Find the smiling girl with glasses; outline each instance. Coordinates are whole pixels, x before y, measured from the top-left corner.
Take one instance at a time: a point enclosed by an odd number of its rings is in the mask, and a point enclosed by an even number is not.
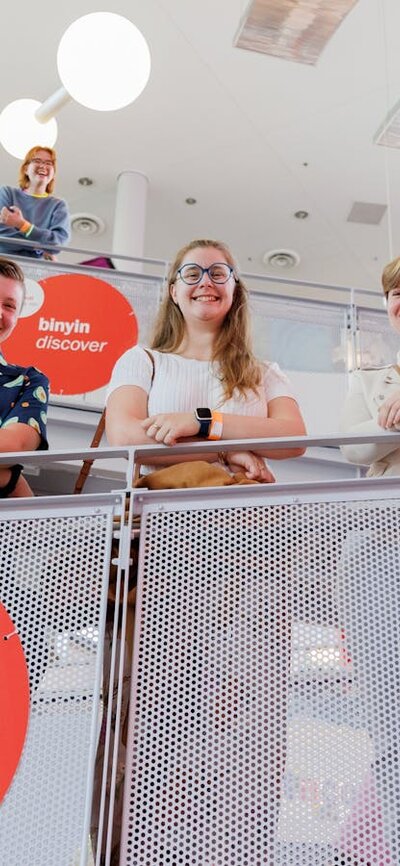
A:
[[[108,392],[107,413],[107,435],[111,445],[144,444],[153,441],[170,446],[184,440],[211,439],[216,441],[216,454],[196,455],[196,459],[205,459],[212,462],[222,458],[230,473],[241,471],[250,481],[273,482],[274,476],[265,463],[264,457],[282,458],[298,456],[302,449],[269,450],[265,448],[223,454],[223,440],[303,435],[305,427],[288,379],[275,362],[258,360],[253,354],[249,332],[248,293],[231,253],[225,244],[213,240],[194,240],[178,252],[169,272],[165,296],[157,320],[150,353],[154,362],[154,377],[151,361],[145,349],[138,346],[127,351],[117,363]],[[160,459],[160,465],[168,465],[168,455]]]

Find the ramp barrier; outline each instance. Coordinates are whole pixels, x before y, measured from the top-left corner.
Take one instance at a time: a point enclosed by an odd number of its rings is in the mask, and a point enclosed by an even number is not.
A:
[[[129,545],[124,542],[125,534],[130,534],[129,515],[126,511],[126,495],[124,491],[113,494],[5,500],[0,501],[1,602],[11,619],[24,651],[30,681],[30,715],[24,750],[11,785],[0,806],[0,845],[2,863],[23,866],[84,866],[88,861],[94,770],[99,738],[104,742],[104,772],[101,808],[97,823],[106,833],[108,816],[105,812],[105,776],[107,767],[115,756],[110,753],[111,718],[104,705],[103,655],[111,556],[117,559],[117,589],[122,598],[113,623],[109,690],[120,688],[120,671],[116,662],[118,637],[126,610],[125,578],[129,569]],[[2,717],[8,719],[15,711],[11,699],[1,707]],[[36,458],[42,464],[54,460],[54,455],[42,454]],[[112,723],[118,734],[118,719]],[[33,462],[37,456],[32,454],[28,458]]]
[[[121,865],[184,864],[203,866],[330,866],[336,864],[395,866],[400,862],[399,676],[398,613],[400,600],[399,493],[397,479],[358,480],[342,482],[136,493],[134,506],[142,515],[124,826]]]
[[[117,779],[117,748],[124,675],[123,659],[117,648],[123,646],[133,519],[140,517],[139,565],[120,866],[160,864],[204,866],[396,866],[400,861],[399,681],[399,491],[397,478],[165,491],[131,490],[134,462],[150,462],[163,446],[132,449],[102,449],[79,456],[127,458],[125,488],[117,493],[0,501],[1,601],[15,625],[26,656],[31,686],[31,715],[25,748],[12,784],[0,807],[0,844],[4,861],[21,866],[88,866],[95,758],[100,745],[105,744],[98,833],[105,838],[104,859],[97,848],[95,866],[111,864],[113,798]],[[117,601],[112,628],[109,692],[117,696],[105,712],[102,668],[110,560],[117,554]],[[268,447],[335,444],[335,437],[269,440]],[[78,458],[72,454],[28,454],[29,463]],[[183,445],[168,453],[189,454],[194,445]],[[224,450],[236,450],[238,442],[224,442]],[[212,451],[215,445],[200,443],[201,451]],[[347,444],[366,438],[346,436]]]

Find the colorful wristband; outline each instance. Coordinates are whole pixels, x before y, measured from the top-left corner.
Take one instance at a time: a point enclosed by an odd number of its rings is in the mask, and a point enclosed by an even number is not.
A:
[[[223,426],[223,417],[222,413],[216,411],[212,411],[212,419],[208,436],[208,440],[219,440],[222,438]]]
[[[25,234],[30,228],[31,227],[31,223],[29,221],[25,220],[24,221],[20,227],[20,231]]]
[[[25,237],[28,238],[33,230],[34,228],[34,224],[30,224],[30,225],[29,229],[25,232]]]

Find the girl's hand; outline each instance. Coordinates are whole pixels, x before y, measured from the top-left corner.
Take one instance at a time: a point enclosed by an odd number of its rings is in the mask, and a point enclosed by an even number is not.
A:
[[[275,477],[263,458],[252,452],[227,452],[225,455],[225,462],[232,473],[243,471],[247,478],[264,483],[272,483],[276,481]]]
[[[11,493],[10,498],[27,497],[33,497],[34,495],[32,490],[25,478],[21,475],[15,487],[13,492]]]
[[[19,229],[23,224],[25,220],[21,210],[15,206],[9,207],[11,208],[3,207],[0,212],[0,220],[3,224]]]
[[[11,472],[9,468],[7,467],[1,467],[0,470],[0,488],[6,486],[10,480],[11,478]]]
[[[148,437],[158,443],[163,443],[170,446],[175,445],[179,439],[195,437],[199,430],[199,423],[192,412],[175,412],[171,413],[163,413],[148,417],[140,423]]]
[[[384,429],[399,428],[400,422],[400,390],[396,390],[381,404],[378,414],[378,424]]]

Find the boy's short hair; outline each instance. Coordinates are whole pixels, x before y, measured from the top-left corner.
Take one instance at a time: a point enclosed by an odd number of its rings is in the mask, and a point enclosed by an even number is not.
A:
[[[385,295],[387,296],[391,290],[395,289],[400,287],[400,257],[398,257],[386,265],[382,273],[382,287]]]
[[[21,309],[25,300],[26,290],[23,271],[21,269],[18,264],[11,260],[4,257],[0,256],[0,276],[13,280],[20,283],[22,291],[22,298]]]

